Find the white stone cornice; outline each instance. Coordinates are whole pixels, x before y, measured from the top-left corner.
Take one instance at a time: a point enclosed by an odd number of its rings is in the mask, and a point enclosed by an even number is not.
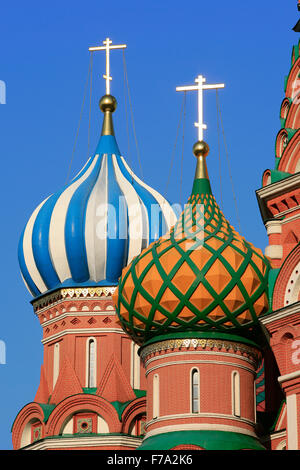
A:
[[[279,193],[283,193],[289,190],[293,187],[299,187],[300,181],[300,173],[298,173],[285,178],[284,179],[266,186],[259,189],[256,192],[259,197],[259,198],[263,199],[267,198],[274,197]]]
[[[281,383],[287,382],[287,381],[295,379],[299,377],[300,377],[300,370],[298,370],[296,371],[291,373],[278,377],[278,382]]]
[[[96,436],[87,436],[89,437],[83,436],[77,437],[73,437],[45,438],[41,440],[27,446],[22,450],[45,450],[50,449],[79,448],[86,448],[102,446],[123,446],[136,448],[141,445],[142,439],[134,436],[118,435],[114,436],[110,435]]]
[[[236,426],[213,424],[204,424],[193,423],[189,424],[183,424],[166,426],[155,429],[146,433],[144,440],[152,436],[161,434],[166,433],[180,431],[200,431],[204,430],[209,431],[221,431],[232,432],[249,435],[253,437],[257,438],[256,434],[249,430]]]
[[[300,301],[299,301],[288,306],[272,312],[261,318],[259,318],[259,320],[263,325],[267,325],[275,321],[280,320],[294,314],[299,313],[299,321],[300,319]]]
[[[186,419],[208,418],[217,419],[223,419],[235,421],[253,426],[255,425],[255,422],[245,418],[241,417],[237,417],[233,415],[216,413],[208,413],[200,412],[198,413],[186,413],[170,415],[160,416],[157,418],[153,419],[147,423],[146,428],[154,424],[159,422],[171,420]]]
[[[42,344],[45,344],[49,342],[54,341],[66,335],[71,334],[86,334],[87,336],[98,334],[112,333],[123,334],[127,336],[125,332],[120,328],[93,328],[91,325],[90,327],[78,329],[74,328],[75,329],[66,329],[61,332],[57,333],[46,338],[41,340]]]

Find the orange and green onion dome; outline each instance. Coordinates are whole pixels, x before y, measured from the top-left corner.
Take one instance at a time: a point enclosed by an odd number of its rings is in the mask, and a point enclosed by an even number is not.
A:
[[[246,337],[258,324],[258,317],[268,310],[267,283],[270,266],[268,260],[261,251],[245,240],[227,221],[219,207],[212,193],[206,166],[206,157],[209,150],[206,142],[197,142],[194,146],[194,153],[197,158],[197,168],[191,196],[176,224],[167,234],[151,244],[123,270],[114,298],[120,321],[124,329],[136,343],[142,345],[154,338],[177,333],[231,334]]]

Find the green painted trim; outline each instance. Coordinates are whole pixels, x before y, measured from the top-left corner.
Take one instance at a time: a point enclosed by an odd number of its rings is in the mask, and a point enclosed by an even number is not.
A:
[[[273,298],[273,294],[276,281],[277,278],[280,270],[280,268],[276,268],[278,269],[271,269],[269,273],[268,284],[268,295],[269,299],[270,311],[272,310]]]
[[[206,194],[212,194],[212,192],[210,182],[208,179],[204,178],[194,179],[194,181],[191,195]]]
[[[277,170],[281,159],[279,157],[275,157],[275,170]]]
[[[146,390],[134,389],[134,392],[137,398],[146,397],[147,393]]]
[[[257,438],[243,434],[233,432],[217,431],[179,431],[167,433],[163,433],[145,439],[137,450],[169,450],[180,445],[195,445],[207,450],[249,450],[266,450]]]
[[[284,179],[291,176],[291,174],[287,172],[283,172],[278,170],[271,170],[271,184],[275,183]]]
[[[209,331],[205,332],[193,331],[188,331],[186,332],[181,332],[162,335],[156,337],[151,339],[144,344],[141,349],[151,344],[169,339],[174,339],[197,338],[201,338],[205,339],[210,338],[232,341],[243,343],[258,348],[260,347],[253,341],[241,336],[235,335],[228,333],[222,333]]]
[[[50,415],[56,406],[55,404],[45,404],[39,403],[43,411],[44,415],[44,420],[42,420],[46,423],[48,420]]]
[[[97,387],[91,387],[93,388],[86,387],[82,388],[83,392],[83,393],[88,394],[90,394],[95,395],[97,391]]]
[[[119,420],[121,423],[122,419],[122,414],[124,410],[127,406],[128,404],[132,402],[132,400],[130,400],[126,402],[113,401],[115,402],[110,402],[116,410],[118,414]]]
[[[286,132],[287,130],[288,137],[288,141],[292,140],[291,139],[299,129],[285,128]]]

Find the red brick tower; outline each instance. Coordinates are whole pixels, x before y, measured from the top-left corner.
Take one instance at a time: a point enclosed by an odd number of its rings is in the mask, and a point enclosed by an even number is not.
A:
[[[270,389],[276,390],[279,384],[284,396],[278,415],[270,434],[270,448],[275,449],[286,448],[290,450],[300,449],[300,242],[300,80],[299,76],[300,62],[299,44],[292,49],[291,68],[285,80],[285,97],[281,105],[280,112],[281,128],[276,138],[275,168],[271,170],[266,170],[263,175],[263,187],[256,192],[262,216],[269,239],[269,244],[266,249],[266,254],[271,261],[272,267],[269,276],[269,295],[272,311],[260,319],[269,335],[269,340],[279,371],[275,377],[276,384],[273,379],[268,380],[271,369],[265,366],[266,382],[266,393],[270,397],[266,401],[266,411],[272,409],[274,404],[270,395]],[[298,23],[293,30],[299,32]]]
[[[115,139],[112,116],[117,104],[115,98],[108,93],[100,99],[100,108],[104,115],[101,136],[94,156],[89,159],[81,171],[64,188],[43,201],[33,213],[25,227],[19,243],[19,261],[24,281],[33,297],[32,304],[43,330],[44,359],[41,371],[40,385],[33,402],[26,405],[18,414],[13,425],[12,436],[14,448],[45,449],[134,449],[140,444],[146,412],[145,377],[136,346],[121,328],[112,301],[112,296],[123,268],[151,242],[163,234],[176,219],[174,212],[169,204],[161,195],[138,178],[132,171],[121,154]],[[108,38],[100,48],[109,52],[111,42]],[[110,77],[107,69],[107,83]],[[157,210],[152,212],[153,204]]]
[[[146,435],[139,449],[192,449],[221,450],[264,449],[256,434],[256,394],[255,385],[256,371],[261,358],[260,344],[264,343],[257,317],[268,310],[267,287],[269,264],[261,252],[239,235],[225,218],[213,196],[204,159],[209,152],[206,142],[198,141],[193,148],[197,161],[197,167],[192,192],[184,211],[175,225],[166,235],[150,245],[123,270],[114,299],[118,313],[124,329],[141,348],[140,353],[145,366],[147,381],[147,406]]]

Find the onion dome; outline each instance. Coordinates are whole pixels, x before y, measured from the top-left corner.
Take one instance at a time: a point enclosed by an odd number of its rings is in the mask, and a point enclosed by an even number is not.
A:
[[[154,242],[138,256],[124,269],[114,296],[117,310],[122,326],[138,344],[143,344],[151,338],[172,333],[201,332],[231,333],[243,336],[242,332],[249,332],[258,322],[258,317],[268,310],[267,285],[269,262],[262,252],[238,234],[225,218],[212,193],[207,171],[205,158],[209,150],[207,144],[198,141],[194,147],[194,153],[197,158],[197,168],[191,195],[185,208],[175,225],[167,235]]]
[[[106,285],[115,286],[123,268],[148,245],[167,231],[176,220],[175,214],[169,203],[156,191],[147,185],[134,174],[121,154],[114,135],[112,113],[116,108],[116,99],[110,95],[105,95],[100,101],[100,108],[104,114],[102,133],[94,156],[90,158],[74,179],[60,190],[46,199],[35,209],[23,231],[19,244],[18,257],[23,278],[32,295],[37,296],[51,290],[64,286]]]

